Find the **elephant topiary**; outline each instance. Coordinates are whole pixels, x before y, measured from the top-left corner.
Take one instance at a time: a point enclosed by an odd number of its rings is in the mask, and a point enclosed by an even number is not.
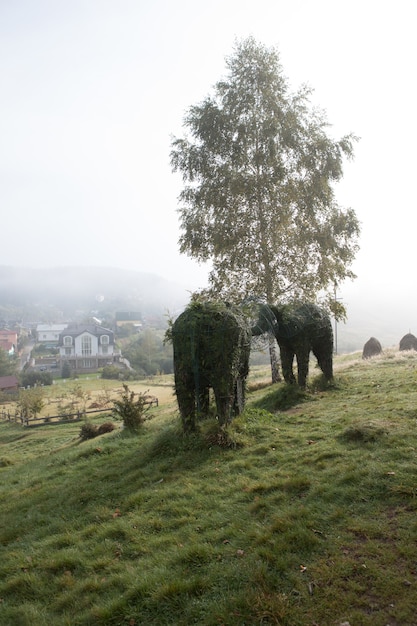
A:
[[[194,430],[196,415],[202,416],[207,415],[209,407],[209,388],[213,388],[219,423],[223,426],[230,422],[233,416],[241,412],[244,406],[245,381],[249,371],[249,361],[251,338],[250,328],[247,321],[238,309],[222,304],[206,302],[207,303],[191,303],[173,324],[170,333],[173,344],[174,362],[175,390],[184,430],[189,431]]]
[[[309,360],[310,350],[316,356],[319,366],[327,380],[331,380],[333,376],[333,333],[330,318],[326,312],[314,304],[303,304],[297,307],[265,305],[261,305],[257,322],[252,328],[252,335],[258,336],[266,332],[272,332],[277,340],[280,350],[282,371],[284,379],[287,383],[294,384],[296,380],[293,371],[294,355],[297,359],[298,377],[299,387],[305,387],[309,368]]]
[[[382,347],[380,341],[374,337],[371,337],[365,344],[363,348],[362,358],[367,359],[380,354],[382,351]]]

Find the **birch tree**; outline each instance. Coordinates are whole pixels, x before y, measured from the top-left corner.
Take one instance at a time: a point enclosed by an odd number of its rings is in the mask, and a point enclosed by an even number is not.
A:
[[[275,49],[269,49],[250,38],[236,44],[232,55],[226,59],[227,75],[214,86],[213,92],[200,103],[189,108],[184,119],[184,136],[172,139],[171,162],[173,171],[182,173],[183,187],[179,197],[180,251],[202,262],[211,261],[212,267],[209,277],[210,293],[236,301],[252,298],[269,303],[299,299],[315,301],[319,293],[326,294],[329,302],[333,301],[334,288],[347,278],[354,278],[351,266],[358,248],[359,223],[353,210],[341,208],[336,201],[335,184],[343,177],[343,161],[353,157],[353,146],[356,138],[352,133],[335,140],[330,135],[325,112],[311,105],[311,89],[305,86],[292,93]]]

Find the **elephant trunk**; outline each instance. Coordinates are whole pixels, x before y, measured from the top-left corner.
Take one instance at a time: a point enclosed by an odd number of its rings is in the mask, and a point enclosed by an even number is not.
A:
[[[251,332],[252,336],[259,336],[267,332],[258,325],[256,325],[251,328]]]
[[[257,322],[255,324],[251,329],[252,336],[258,336],[263,334],[267,332],[277,333],[278,329],[277,310],[269,305],[262,305],[260,308]]]

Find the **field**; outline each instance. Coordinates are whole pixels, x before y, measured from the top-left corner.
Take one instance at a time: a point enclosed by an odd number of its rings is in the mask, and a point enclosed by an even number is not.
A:
[[[246,412],[234,421],[227,433],[219,433],[215,420],[202,421],[199,434],[183,437],[172,391],[172,378],[162,377],[131,388],[158,396],[159,404],[136,436],[119,429],[86,442],[79,439],[80,423],[27,427],[0,421],[0,624],[6,626],[168,625],[239,626],[274,624],[285,626],[388,626],[417,625],[417,353],[387,351],[381,356],[365,362],[356,354],[337,357],[335,383],[325,389],[313,366],[306,394],[282,384],[266,385],[268,372],[258,367],[251,372]],[[80,380],[80,384],[93,395],[102,392],[103,380]],[[59,384],[47,391],[52,395],[63,393]],[[94,423],[112,419],[109,415],[99,415]]]

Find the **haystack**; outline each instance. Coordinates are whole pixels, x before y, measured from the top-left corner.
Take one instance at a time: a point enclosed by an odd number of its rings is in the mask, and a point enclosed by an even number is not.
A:
[[[362,358],[367,359],[380,354],[382,351],[382,347],[380,341],[374,337],[371,337],[364,345],[363,349]]]
[[[399,347],[400,351],[414,350],[417,351],[417,339],[413,334],[409,333],[403,337],[400,341]]]

